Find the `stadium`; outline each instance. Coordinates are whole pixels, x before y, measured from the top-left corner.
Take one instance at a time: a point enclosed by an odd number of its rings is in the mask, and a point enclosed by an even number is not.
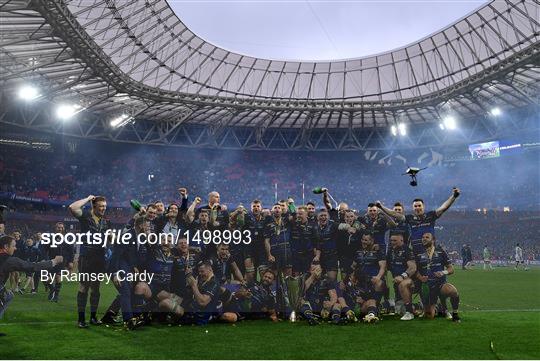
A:
[[[0,359],[540,359],[540,3],[535,0],[486,1],[454,21],[410,43],[372,55],[333,60],[283,60],[235,52],[203,38],[182,19],[187,3],[163,0],[0,0]],[[322,30],[327,31],[314,9],[322,4],[306,1]]]

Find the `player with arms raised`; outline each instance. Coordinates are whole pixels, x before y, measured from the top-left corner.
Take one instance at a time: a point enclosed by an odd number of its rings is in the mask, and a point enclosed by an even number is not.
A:
[[[424,249],[422,243],[422,236],[426,233],[434,234],[436,220],[442,216],[454,203],[460,194],[460,190],[457,188],[453,188],[452,194],[440,207],[433,211],[425,212],[425,207],[423,199],[418,198],[413,201],[413,207],[414,213],[412,214],[405,215],[385,207],[380,201],[376,202],[376,206],[380,208],[386,214],[394,218],[399,222],[404,222],[410,226],[410,242],[414,256],[418,255],[424,252]]]

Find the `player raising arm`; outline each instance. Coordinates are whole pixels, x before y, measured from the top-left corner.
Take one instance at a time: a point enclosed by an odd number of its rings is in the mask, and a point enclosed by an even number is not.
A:
[[[435,234],[435,221],[452,206],[460,194],[460,190],[457,188],[453,188],[451,196],[438,208],[434,211],[425,212],[425,207],[423,199],[418,198],[413,201],[413,214],[406,215],[385,207],[380,201],[376,201],[376,206],[382,210],[386,214],[400,222],[404,222],[409,225],[411,230],[410,239],[410,243],[415,256],[424,252],[424,249],[422,245],[422,235],[425,233]]]

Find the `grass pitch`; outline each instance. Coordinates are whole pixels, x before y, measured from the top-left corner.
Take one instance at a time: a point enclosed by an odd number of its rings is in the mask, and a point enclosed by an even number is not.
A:
[[[16,296],[0,325],[0,330],[9,334],[0,339],[0,359],[231,359],[498,359],[540,359],[540,269],[514,271],[510,268],[497,268],[493,271],[474,270],[468,271],[457,270],[449,279],[460,290],[462,323],[456,324],[444,319],[401,321],[396,317],[385,317],[380,323],[372,325],[359,324],[343,326],[322,325],[312,328],[304,322],[293,323],[285,322],[245,321],[236,325],[213,324],[206,327],[188,326],[153,326],[130,332],[125,331],[118,327],[91,327],[83,331],[76,327],[76,284],[64,284],[59,304],[48,302],[42,286],[39,294]],[[115,295],[115,289],[110,285],[103,287],[100,310],[104,310]],[[489,346],[493,341],[493,351]]]

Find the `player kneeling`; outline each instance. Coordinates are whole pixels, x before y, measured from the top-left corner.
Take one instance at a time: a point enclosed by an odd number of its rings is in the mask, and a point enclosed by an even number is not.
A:
[[[149,323],[150,319],[149,312],[154,311],[156,303],[158,304],[160,309],[164,309],[161,304],[165,299],[170,299],[173,295],[170,290],[172,269],[175,261],[175,256],[172,250],[172,244],[169,239],[162,239],[159,245],[148,245],[147,256],[147,272],[153,274],[153,279],[150,283],[142,282],[138,282],[134,289],[133,302],[133,309],[134,313],[139,319],[139,324],[144,323]]]
[[[186,282],[187,290],[184,297],[173,294],[159,302],[160,309],[171,313],[176,317],[180,324],[185,324],[206,325],[212,318],[216,316],[219,290],[219,285],[214,276],[211,263],[207,260],[199,262],[197,267],[198,273],[197,279],[191,274],[186,275]]]
[[[223,314],[218,318],[225,322],[234,323],[239,320],[248,319],[252,320],[270,318],[273,322],[278,320],[275,309],[276,305],[276,299],[271,287],[275,281],[275,274],[270,270],[265,270],[262,275],[262,280],[259,282],[255,281],[249,288],[241,287],[237,292],[233,293],[231,301],[223,305],[224,310]]]
[[[364,315],[363,321],[367,323],[375,323],[379,321],[378,312],[378,306],[377,306],[381,296],[381,292],[377,292],[369,281],[362,280],[366,277],[359,270],[356,270],[348,276],[348,279],[341,282],[338,291],[339,294],[338,301],[342,311],[349,322],[357,322],[356,314]]]
[[[335,287],[335,283],[326,277],[322,277],[322,267],[318,264],[313,264],[310,269],[310,273],[304,276],[304,287],[303,294],[300,300],[300,313],[308,322],[311,326],[319,324],[318,317],[325,319],[330,318],[332,323],[339,324],[341,319],[340,315],[341,313],[340,307],[337,301],[337,295]]]
[[[361,248],[357,250],[351,267],[355,274],[352,286],[356,294],[355,299],[356,303],[361,305],[362,314],[365,314],[363,321],[369,323],[379,322],[378,311],[378,305],[385,288],[383,279],[386,269],[386,264],[385,257],[381,250],[375,244],[373,234],[367,233],[362,235]]]
[[[387,253],[386,260],[387,268],[392,274],[396,297],[396,301],[399,296],[405,307],[405,313],[401,319],[402,320],[410,320],[414,319],[412,300],[412,296],[414,284],[410,277],[416,273],[416,265],[411,250],[404,243],[403,233],[396,231],[391,233],[390,238],[390,247]]]
[[[446,281],[446,276],[454,273],[454,269],[449,259],[447,252],[440,246],[435,244],[435,237],[430,233],[424,233],[422,237],[422,243],[425,248],[425,252],[420,254],[416,257],[416,261],[418,270],[416,277],[421,283],[421,293],[425,317],[432,319],[435,317],[435,306],[439,297],[450,298],[453,311],[452,314],[452,321],[457,322],[461,322],[458,314],[459,300],[459,295],[456,287]]]

